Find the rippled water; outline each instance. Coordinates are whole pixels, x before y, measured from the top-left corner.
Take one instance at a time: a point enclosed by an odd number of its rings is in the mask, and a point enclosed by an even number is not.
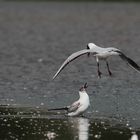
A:
[[[140,51],[139,47],[140,33],[139,34],[140,26],[140,6],[136,3],[68,3],[47,2],[35,3],[31,2],[27,3],[10,2],[4,3],[0,2],[0,7],[0,81],[0,130],[0,139],[53,139],[48,137],[54,137],[54,139],[71,139],[103,139],[107,140],[111,139],[128,140],[135,131],[139,136],[140,120],[140,74],[129,68],[119,57],[112,57],[109,62],[113,73],[113,77],[109,77],[104,62],[101,66],[101,70],[103,74],[101,79],[98,79],[96,70],[97,68],[94,58],[83,57],[77,61],[73,62],[63,70],[63,71],[53,82],[52,77],[65,59],[72,53],[85,48],[88,42],[93,42],[104,47],[116,47],[120,49],[126,54],[133,59],[140,65]],[[65,117],[64,112],[59,113],[55,112],[47,112],[47,108],[60,107],[70,104],[78,98],[78,90],[86,81],[89,86],[87,90],[90,97],[91,106],[85,114],[85,117],[73,118],[69,118]]]
[[[66,117],[60,112],[54,112],[50,113],[45,110],[46,109],[41,109],[25,107],[13,108],[14,107],[1,106],[0,110],[1,114],[0,121],[1,134],[0,137],[2,139],[36,139],[34,140],[41,139],[62,139],[60,140],[66,139],[70,140],[77,139],[81,140],[96,139],[106,139],[104,140],[111,139],[116,140],[120,139],[121,140],[128,139],[135,133],[139,134],[139,131],[134,129],[130,126],[128,121],[121,119],[98,117],[99,118],[93,117],[94,118],[84,117]]]

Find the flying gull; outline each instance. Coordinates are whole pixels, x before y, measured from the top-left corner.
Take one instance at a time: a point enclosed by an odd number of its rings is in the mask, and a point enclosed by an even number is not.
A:
[[[100,47],[96,45],[93,43],[88,43],[87,48],[76,52],[70,55],[63,63],[56,73],[53,77],[54,80],[62,70],[71,62],[77,58],[83,55],[87,54],[89,56],[92,54],[95,58],[97,63],[98,71],[97,69],[98,75],[101,79],[101,74],[102,74],[99,67],[99,62],[100,60],[104,60],[106,63],[108,72],[111,77],[112,73],[109,67],[109,64],[107,59],[111,56],[116,56],[114,55],[120,56],[121,59],[125,61],[128,65],[137,71],[140,72],[140,66],[135,63],[137,62],[135,62],[130,58],[126,56],[123,52],[116,48],[111,47],[105,48]]]

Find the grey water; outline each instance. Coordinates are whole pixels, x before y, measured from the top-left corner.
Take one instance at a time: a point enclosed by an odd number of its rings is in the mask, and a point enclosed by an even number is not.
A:
[[[140,7],[139,3],[114,3],[70,2],[1,2],[0,5],[0,105],[0,139],[4,140],[17,139],[33,139],[37,140],[52,139],[62,140],[65,139],[71,140],[75,139],[84,140],[92,139],[111,140],[128,140],[134,132],[140,135],[140,74],[131,68],[117,56],[109,59],[109,63],[113,74],[110,78],[108,74],[105,63],[101,61],[101,67],[102,77],[99,79],[97,75],[97,66],[94,58],[90,57],[84,56],[68,65],[55,80],[51,80],[53,76],[65,59],[71,54],[76,51],[86,48],[88,42],[92,42],[103,47],[115,47],[123,51],[126,55],[134,60],[140,65],[140,18]],[[90,97],[91,104],[89,110],[81,117],[69,118],[65,116],[65,112],[47,112],[48,108],[62,107],[70,104],[74,101],[78,99],[78,90],[86,81],[89,85],[87,91]]]

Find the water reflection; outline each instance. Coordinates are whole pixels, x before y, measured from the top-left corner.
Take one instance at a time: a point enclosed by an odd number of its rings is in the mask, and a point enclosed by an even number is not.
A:
[[[3,106],[4,107],[0,107],[0,140],[19,139],[26,139],[43,140],[47,139],[48,140],[66,140],[64,139],[71,140],[89,140],[93,139],[104,140],[138,140],[136,139],[140,134],[140,129],[132,129],[132,127],[127,126],[125,121],[124,124],[122,121],[118,120],[111,118],[97,118],[99,119],[92,118],[76,117],[70,118],[60,114],[50,114],[46,111],[45,110],[47,109],[33,108],[15,108]]]
[[[130,140],[139,140],[138,137],[139,136],[135,133],[132,135]]]
[[[56,138],[57,134],[56,136],[56,133],[52,132],[49,131],[47,134],[47,136],[48,140],[52,140]]]
[[[68,122],[72,124],[71,130],[72,128],[73,136],[74,134],[76,138],[77,136],[79,140],[88,140],[89,134],[89,119],[82,117],[78,117],[74,118],[70,118],[68,120],[70,121]]]

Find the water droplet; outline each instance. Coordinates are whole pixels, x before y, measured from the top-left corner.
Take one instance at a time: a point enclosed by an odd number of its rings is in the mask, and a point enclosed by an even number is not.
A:
[[[15,101],[13,100],[15,99],[10,99],[11,102]]]
[[[36,61],[41,62],[44,60],[41,58],[40,58]]]
[[[7,127],[10,127],[11,125],[12,124],[7,124]]]
[[[93,136],[97,139],[100,139],[101,137],[102,136],[97,134]]]
[[[45,104],[43,102],[39,105],[43,106]]]
[[[46,95],[42,96],[45,98],[48,96]]]
[[[5,122],[7,122],[7,119],[2,120]]]
[[[126,126],[129,126],[129,123],[127,123]]]
[[[27,90],[27,87],[23,87],[24,90]]]
[[[20,123],[17,121],[15,121],[15,123]]]
[[[37,109],[39,109],[39,106],[36,106]]]

